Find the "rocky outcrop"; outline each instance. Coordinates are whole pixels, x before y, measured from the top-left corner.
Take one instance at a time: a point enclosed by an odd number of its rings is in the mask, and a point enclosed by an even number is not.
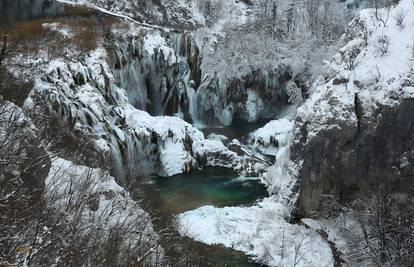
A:
[[[351,24],[344,38],[348,43],[333,60],[330,65],[330,70],[313,90],[313,96],[299,109],[294,130],[294,137],[291,150],[292,161],[299,167],[298,178],[299,195],[297,205],[297,215],[302,216],[309,216],[320,210],[326,195],[331,195],[342,201],[352,201],[357,197],[382,187],[395,191],[411,192],[414,181],[414,96],[414,74],[412,66],[412,56],[410,40],[404,36],[412,31],[413,19],[407,20],[407,26],[403,28],[392,22],[386,27],[374,19],[369,11],[363,11]],[[378,54],[378,46],[383,35],[389,36],[390,43],[386,55]],[[402,0],[399,5],[391,10],[391,14],[401,9],[412,9],[412,4]]]

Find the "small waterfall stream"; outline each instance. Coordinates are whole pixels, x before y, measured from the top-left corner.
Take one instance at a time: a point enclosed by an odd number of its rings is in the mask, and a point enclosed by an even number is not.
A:
[[[198,128],[202,127],[203,125],[201,121],[199,119],[197,98],[198,96],[197,92],[192,86],[188,86],[190,87],[187,87],[187,96],[189,104],[189,113],[191,117],[192,123],[192,124]]]

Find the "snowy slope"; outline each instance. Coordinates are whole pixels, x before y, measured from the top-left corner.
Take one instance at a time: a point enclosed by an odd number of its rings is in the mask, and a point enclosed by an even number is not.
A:
[[[208,244],[218,244],[238,250],[242,251],[253,258],[256,262],[264,263],[270,266],[334,266],[332,254],[329,247],[318,235],[315,231],[306,229],[302,226],[288,223],[285,219],[289,214],[286,208],[272,198],[270,198],[250,207],[234,207],[216,208],[212,206],[205,206],[195,210],[186,212],[178,216],[180,233],[191,237],[198,241]]]
[[[119,229],[119,233],[125,233],[128,238],[122,239],[123,245],[120,247],[137,246],[144,251],[151,251],[145,261],[148,264],[154,264],[159,257],[163,259],[164,255],[163,249],[159,246],[159,237],[153,228],[150,217],[131,197],[128,192],[116,183],[115,178],[111,177],[107,171],[81,166],[55,156],[52,160],[52,165],[48,176],[45,182],[45,191],[44,196],[47,204],[58,212],[62,212],[73,207],[68,207],[69,203],[75,206],[81,204],[81,208],[72,214],[66,214],[66,220],[78,220],[73,225],[81,224],[85,235],[95,232],[103,240],[110,235],[109,229]],[[85,205],[86,200],[89,205]]]

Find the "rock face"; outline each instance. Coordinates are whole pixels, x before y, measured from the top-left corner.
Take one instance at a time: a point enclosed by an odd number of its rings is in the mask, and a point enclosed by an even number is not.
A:
[[[145,110],[153,115],[179,115],[187,121],[197,123],[230,125],[234,121],[254,122],[263,119],[272,118],[290,105],[287,88],[290,83],[301,83],[304,79],[293,70],[290,62],[284,62],[268,68],[258,68],[252,72],[249,65],[240,64],[244,69],[240,72],[229,72],[211,59],[211,53],[206,36],[201,37],[196,33],[171,33],[155,30],[144,31],[145,37],[142,30],[131,29],[128,34],[119,34],[116,60],[113,69],[115,79],[118,86],[125,89],[130,103],[138,109]],[[222,57],[230,57],[229,53],[224,53]],[[307,71],[303,67],[300,71]]]
[[[371,18],[372,14],[368,11],[364,11],[351,23],[345,38],[348,43],[333,60],[330,65],[330,73],[325,76],[319,86],[315,87],[311,98],[299,109],[294,130],[294,137],[291,152],[292,161],[300,167],[298,175],[299,181],[299,196],[297,206],[298,216],[309,216],[320,209],[325,195],[333,195],[343,201],[349,201],[362,194],[382,186],[398,191],[411,190],[414,180],[414,91],[412,56],[409,38],[404,37],[412,30],[414,20],[410,17],[404,29],[392,22],[385,29],[381,23]],[[390,41],[388,51],[383,56],[377,53],[378,42],[383,35],[389,36]],[[402,1],[399,5],[391,10],[392,14],[401,8],[410,10],[414,7],[407,1]]]
[[[311,215],[312,211],[318,211],[324,195],[333,195],[344,201],[350,201],[370,190],[383,186],[391,188],[397,191],[404,191],[413,184],[414,166],[414,142],[412,138],[414,134],[414,99],[405,99],[396,107],[381,107],[374,116],[378,119],[374,124],[359,119],[357,125],[340,125],[341,128],[333,128],[319,134],[307,143],[305,147],[293,146],[293,157],[304,159],[300,175],[300,196],[298,204],[300,214]],[[306,136],[306,126],[301,126],[302,136]]]
[[[201,112],[200,112],[202,120],[211,123],[219,123],[223,125],[230,125],[234,120],[249,122],[254,122],[261,119],[270,118],[281,112],[285,108],[289,105],[286,88],[287,84],[292,78],[292,72],[289,66],[281,65],[272,72],[264,70],[253,71],[242,77],[235,76],[224,81],[216,75],[206,74],[199,89],[198,95]]]

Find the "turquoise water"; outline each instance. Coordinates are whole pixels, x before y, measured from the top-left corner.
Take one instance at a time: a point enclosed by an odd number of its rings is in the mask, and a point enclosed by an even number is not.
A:
[[[267,192],[264,186],[256,179],[242,178],[232,171],[224,168],[208,168],[201,171],[194,171],[188,174],[182,174],[167,178],[152,176],[144,179],[141,186],[144,190],[144,195],[151,198],[161,206],[163,210],[172,214],[176,214],[197,208],[206,205],[213,205],[217,207],[247,205],[252,203],[261,198],[267,196]]]

